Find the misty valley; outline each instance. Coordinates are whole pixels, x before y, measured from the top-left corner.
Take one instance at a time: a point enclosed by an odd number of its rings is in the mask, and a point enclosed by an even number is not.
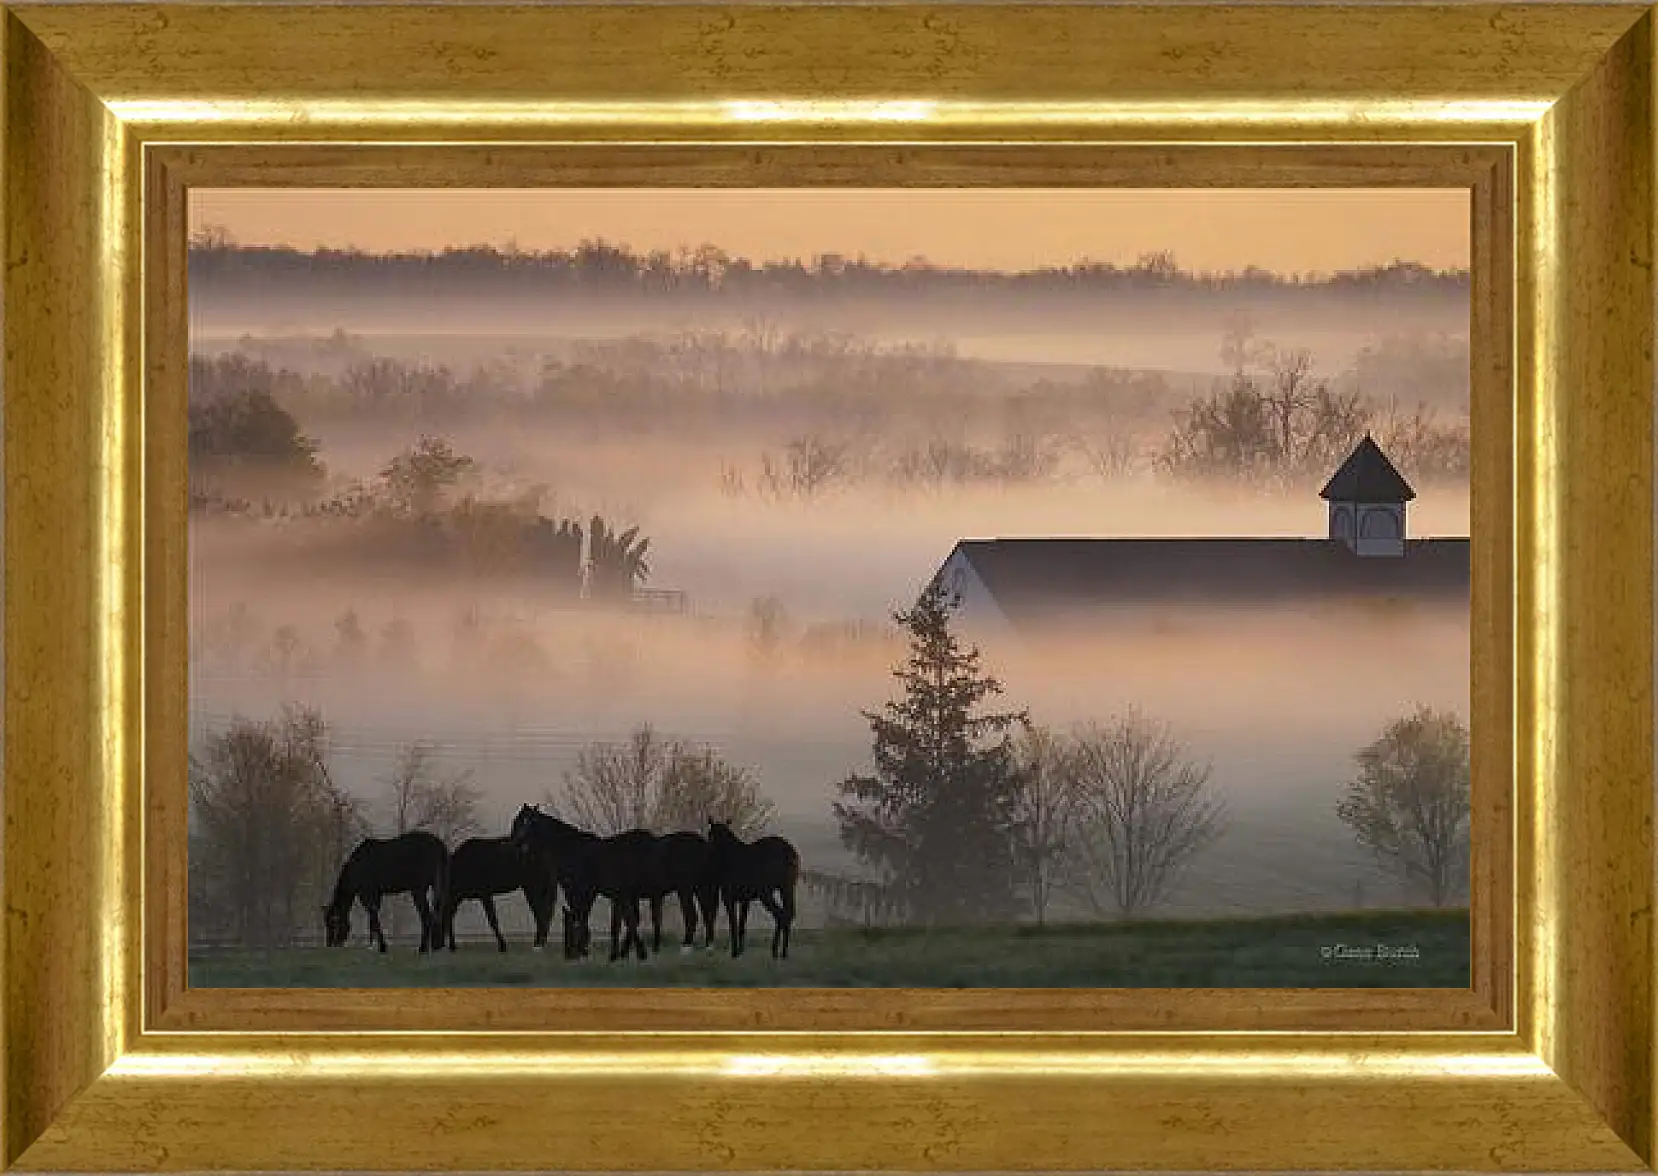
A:
[[[1467,987],[1469,953],[1468,275],[1401,265],[1319,279],[1190,274],[1162,254],[1068,278],[818,261],[764,281],[766,266],[706,250],[642,255],[611,247],[418,267],[376,254],[264,250],[208,236],[191,247],[190,461],[190,983],[206,987],[476,985],[1043,987]],[[352,854],[410,834],[419,866]]]

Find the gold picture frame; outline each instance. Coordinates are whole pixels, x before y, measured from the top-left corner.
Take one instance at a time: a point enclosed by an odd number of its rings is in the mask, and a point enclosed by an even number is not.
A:
[[[1654,720],[1654,17],[1646,6],[920,6],[511,6],[12,4],[0,24],[4,234],[4,909],[0,1164],[26,1170],[905,1170],[1260,1169],[1652,1170],[1654,1162],[1653,724]],[[1474,239],[1474,970],[1469,990],[750,991],[652,990],[189,991],[185,973],[185,193],[191,185],[1071,185],[1468,186]]]

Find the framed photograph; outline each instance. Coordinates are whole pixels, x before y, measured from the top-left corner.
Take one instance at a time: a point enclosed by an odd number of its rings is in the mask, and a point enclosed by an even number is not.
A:
[[[0,1163],[31,1170],[1649,1170],[1653,1169],[1654,23],[1641,6],[218,6],[16,4],[4,19],[4,1012]]]
[[[1470,984],[1469,189],[254,189],[198,189],[190,194],[191,987],[497,986],[1467,988]],[[378,251],[325,245],[354,221],[389,234]],[[511,936],[579,966],[598,948],[611,967],[551,966],[507,947]],[[1124,265],[1074,260],[1114,231]],[[1202,253],[1197,273],[1145,244],[1171,240]],[[512,241],[503,252],[464,237],[486,223]],[[770,940],[747,952],[748,912],[767,920]]]

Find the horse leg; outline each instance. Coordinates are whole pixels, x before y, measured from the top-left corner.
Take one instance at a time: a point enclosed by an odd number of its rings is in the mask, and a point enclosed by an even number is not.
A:
[[[591,953],[591,918],[597,896],[596,892],[590,892],[582,897],[572,909],[572,920],[574,924],[577,958],[587,958]]]
[[[582,956],[582,933],[575,914],[571,907],[566,904],[563,915],[563,953],[567,961],[578,961]]]
[[[738,929],[737,904],[735,898],[728,894],[725,898],[725,905],[728,923],[728,937],[730,941],[732,958],[738,957],[741,951]]]
[[[760,897],[761,902],[771,916],[774,923],[774,929],[771,945],[771,954],[773,958],[779,958],[782,939],[787,922],[787,918],[781,903],[774,899],[770,892],[765,892]]]
[[[368,914],[369,928],[369,939],[371,951],[377,946],[379,952],[383,954],[388,951],[387,945],[380,920],[380,898],[377,894],[372,900],[365,898],[363,904]]]
[[[746,926],[751,906],[751,900],[745,898],[739,904],[736,935],[737,948],[734,954],[740,954],[746,944]]]
[[[585,920],[584,895],[579,891],[572,891],[566,885],[562,922],[563,953],[566,960],[575,961],[581,959],[583,938],[581,922]]]
[[[704,925],[704,948],[709,950],[713,949],[720,904],[720,895],[717,887],[708,887],[700,894],[699,899]]]
[[[792,927],[796,914],[795,897],[792,885],[786,885],[779,888],[779,903],[782,911],[781,936],[781,958],[787,958],[789,944],[792,934]]]
[[[619,899],[611,898],[611,928],[609,962],[615,962],[623,952],[619,946],[622,922],[622,907]]]
[[[449,951],[453,952],[457,950],[456,940],[454,932],[454,924],[459,902],[452,894],[444,894],[441,911],[439,934],[440,946],[446,943]]]
[[[430,950],[435,951],[440,944],[437,921],[424,888],[411,889],[410,894],[416,908],[420,923],[421,931],[420,954],[425,954]]]
[[[651,897],[649,901],[653,928],[653,949],[658,955],[661,951],[661,926],[666,896],[659,894]]]
[[[694,947],[697,922],[697,915],[694,892],[690,887],[678,889],[677,896],[681,912],[684,931],[682,942],[682,952],[689,951]]]
[[[496,909],[493,900],[493,896],[485,894],[480,900],[485,912],[487,921],[497,941],[499,952],[506,953],[508,947],[499,927]]]
[[[648,958],[640,926],[641,920],[637,899],[629,901],[627,908],[627,914],[630,925],[630,933],[634,944],[637,950],[638,958],[642,961]],[[660,910],[661,901],[659,897],[655,902],[655,909]],[[659,937],[659,925],[657,931]]]
[[[787,958],[787,949],[795,913],[792,889],[787,886],[779,886],[774,900],[769,893],[763,899],[774,920],[773,951],[774,958]]]
[[[551,915],[554,903],[538,902],[531,890],[526,890],[526,897],[529,899],[536,928],[534,943],[535,950],[543,950],[550,933]]]

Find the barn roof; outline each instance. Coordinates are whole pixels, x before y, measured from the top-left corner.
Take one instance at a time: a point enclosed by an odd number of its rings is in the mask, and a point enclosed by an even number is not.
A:
[[[1056,613],[1113,605],[1186,602],[1241,605],[1316,599],[1387,599],[1468,601],[1471,552],[1466,538],[1408,540],[1403,556],[1359,557],[1339,540],[1287,538],[1189,538],[1169,539],[1019,538],[960,541],[957,547],[1011,623],[1036,621]]]
[[[1368,432],[1321,491],[1320,497],[1327,500],[1367,503],[1405,503],[1414,499],[1416,494]]]

